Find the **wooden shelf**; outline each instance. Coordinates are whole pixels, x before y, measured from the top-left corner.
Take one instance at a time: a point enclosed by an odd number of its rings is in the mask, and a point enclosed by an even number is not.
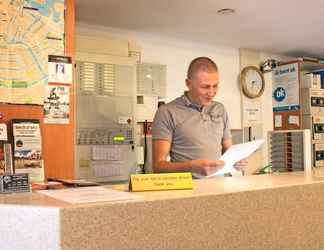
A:
[[[300,67],[301,71],[310,71],[308,72],[320,71],[324,70],[324,64],[308,61],[303,60],[305,61],[300,61]]]
[[[285,65],[287,64],[298,63],[300,67],[300,70],[303,71],[313,72],[314,71],[320,71],[324,70],[324,64],[319,63],[303,59],[305,60],[298,60],[286,62],[280,64],[279,66]]]

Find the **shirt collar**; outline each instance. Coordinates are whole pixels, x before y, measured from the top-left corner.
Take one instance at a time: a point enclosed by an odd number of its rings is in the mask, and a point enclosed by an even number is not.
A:
[[[199,104],[194,103],[189,99],[188,95],[188,91],[185,91],[182,97],[183,100],[185,105],[188,107],[194,108],[195,109],[201,112],[202,110],[203,112],[204,107],[201,105],[197,105]]]

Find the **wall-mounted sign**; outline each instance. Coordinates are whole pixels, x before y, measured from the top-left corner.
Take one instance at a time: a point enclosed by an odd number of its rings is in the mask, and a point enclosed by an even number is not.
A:
[[[42,157],[42,146],[39,120],[29,119],[13,119],[12,123],[14,139],[14,163],[15,173],[28,173],[30,177],[31,181],[44,181],[44,167]]]
[[[261,101],[257,99],[253,99],[245,98],[243,100],[243,125],[244,127],[248,127],[253,125],[262,123],[261,103]]]
[[[7,131],[7,127],[5,123],[0,123],[0,141],[6,141],[8,140]]]
[[[282,111],[297,110],[300,108],[299,97],[299,90],[298,67],[298,63],[289,64],[280,66],[276,68],[273,72],[273,83],[272,87],[273,93],[272,103],[274,112]]]
[[[51,83],[46,86],[45,89],[44,112],[44,123],[51,124],[69,124],[70,109],[69,100],[70,86],[65,86],[58,84]]]
[[[51,83],[72,84],[72,62],[71,57],[49,55],[48,58],[49,62],[48,63],[48,82]]]

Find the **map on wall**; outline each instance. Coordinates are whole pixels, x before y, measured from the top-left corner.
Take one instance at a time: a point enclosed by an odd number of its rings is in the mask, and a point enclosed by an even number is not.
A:
[[[48,55],[64,55],[64,0],[0,0],[0,102],[8,103],[31,104],[43,104],[44,89],[47,84],[48,78]]]

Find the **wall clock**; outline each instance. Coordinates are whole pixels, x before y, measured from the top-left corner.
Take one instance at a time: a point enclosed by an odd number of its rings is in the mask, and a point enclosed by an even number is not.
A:
[[[243,94],[249,98],[255,98],[259,97],[263,94],[265,86],[265,81],[264,79],[263,74],[257,67],[253,66],[246,66],[241,72],[240,79],[240,83],[242,88]]]

